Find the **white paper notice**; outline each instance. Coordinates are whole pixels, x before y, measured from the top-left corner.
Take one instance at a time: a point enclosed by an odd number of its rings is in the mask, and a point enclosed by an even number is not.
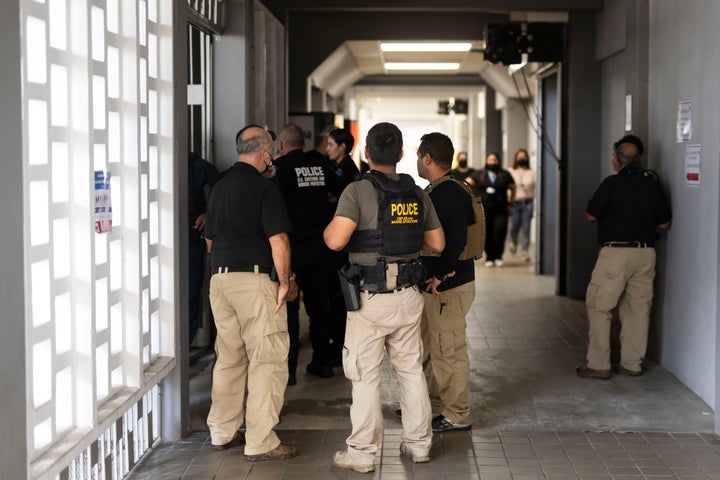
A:
[[[95,212],[95,229],[96,233],[106,233],[112,231],[112,212],[110,190],[110,183],[111,173],[102,171],[94,171],[95,188],[94,190]]]
[[[677,129],[677,142],[680,143],[690,141],[692,137],[692,102],[678,102]]]
[[[701,145],[687,145],[685,148],[685,186],[700,187],[701,153]]]
[[[625,131],[628,132],[632,130],[632,95],[627,93],[625,101]]]

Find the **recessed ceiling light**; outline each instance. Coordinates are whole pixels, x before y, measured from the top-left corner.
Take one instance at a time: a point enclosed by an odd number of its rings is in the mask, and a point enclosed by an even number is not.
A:
[[[386,62],[383,67],[387,70],[459,70],[460,64],[456,62]]]
[[[473,45],[469,42],[381,42],[380,47],[383,52],[458,52],[469,51]]]

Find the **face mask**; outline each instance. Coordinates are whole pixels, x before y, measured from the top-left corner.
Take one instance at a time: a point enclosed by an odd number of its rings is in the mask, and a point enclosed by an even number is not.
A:
[[[486,164],[487,171],[488,170],[492,172],[498,172],[500,169],[500,165],[498,164]]]
[[[268,177],[272,177],[274,176],[276,172],[276,168],[273,162],[272,161],[269,163],[265,163],[266,167],[261,174],[266,175],[270,176]]]
[[[459,167],[462,168],[467,168],[468,162],[467,160],[459,160],[458,163]]]
[[[516,162],[519,167],[528,168],[529,166],[529,160],[525,159],[520,159]]]

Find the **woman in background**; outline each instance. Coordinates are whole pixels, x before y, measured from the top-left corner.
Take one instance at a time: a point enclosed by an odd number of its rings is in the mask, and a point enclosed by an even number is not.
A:
[[[502,168],[499,153],[490,153],[486,159],[485,168],[476,171],[466,180],[481,197],[486,219],[486,229],[485,248],[486,258],[485,267],[501,267],[504,263],[502,259],[507,233],[509,215],[511,211],[511,206],[515,199],[515,187],[512,175],[506,170]]]
[[[522,257],[525,262],[529,262],[530,224],[533,213],[533,206],[536,184],[536,176],[534,171],[530,168],[528,151],[524,149],[519,149],[515,154],[513,164],[510,170],[516,185],[516,190],[515,199],[512,205],[512,213],[510,234],[512,243],[510,249],[510,254],[516,254],[518,245],[518,234],[522,229]]]

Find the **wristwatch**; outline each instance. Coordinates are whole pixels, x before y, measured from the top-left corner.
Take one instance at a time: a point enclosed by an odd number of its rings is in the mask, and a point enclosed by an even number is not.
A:
[[[294,272],[290,275],[289,280],[289,282],[292,282],[296,280],[296,275]]]
[[[449,277],[449,275],[447,274],[440,276],[436,274],[437,275],[434,275],[436,279],[440,280],[442,282],[446,281]]]

